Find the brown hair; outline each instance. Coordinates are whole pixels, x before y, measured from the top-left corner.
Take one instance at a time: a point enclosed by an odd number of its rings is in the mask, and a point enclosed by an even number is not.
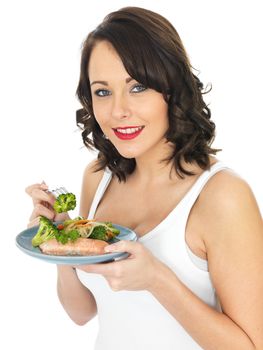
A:
[[[105,40],[112,44],[120,57],[129,75],[144,86],[162,93],[165,100],[168,104],[169,127],[165,136],[168,142],[172,142],[175,146],[169,157],[163,160],[168,162],[172,161],[178,175],[182,177],[195,174],[184,169],[181,163],[183,160],[190,163],[195,161],[203,169],[210,169],[209,154],[216,154],[218,150],[210,147],[215,137],[215,124],[210,120],[211,115],[210,110],[203,100],[203,85],[193,73],[192,68],[181,40],[177,32],[170,22],[160,15],[151,11],[136,7],[126,7],[107,15],[103,21],[95,30],[91,32],[83,43],[79,83],[77,90],[77,95],[84,109],[77,110],[77,125],[83,130],[82,135],[84,144],[89,148],[98,150],[98,171],[107,167],[120,179],[125,181],[128,174],[132,173],[136,166],[135,159],[129,159],[122,157],[110,141],[105,139],[102,131],[94,116],[88,71],[89,60],[94,45],[99,41]]]

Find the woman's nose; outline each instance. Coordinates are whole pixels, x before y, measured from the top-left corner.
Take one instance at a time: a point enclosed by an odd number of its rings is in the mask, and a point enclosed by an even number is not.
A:
[[[119,119],[123,119],[129,117],[131,113],[130,112],[129,103],[126,97],[122,95],[115,95],[113,99],[112,100],[112,107],[111,114],[113,118]]]

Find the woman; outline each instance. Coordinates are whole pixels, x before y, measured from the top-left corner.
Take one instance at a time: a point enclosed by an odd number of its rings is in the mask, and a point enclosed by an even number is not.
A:
[[[203,85],[193,73],[183,45],[174,27],[160,15],[141,8],[129,7],[112,13],[88,36],[83,46],[80,77],[77,93],[83,109],[77,112],[77,124],[83,128],[84,145],[98,149],[98,158],[88,165],[84,173],[80,205],[80,215],[98,220],[110,221],[133,229],[138,235],[138,242],[122,241],[107,247],[107,252],[127,251],[131,254],[128,259],[102,264],[72,267],[58,266],[58,296],[67,313],[78,325],[84,325],[98,313],[100,327],[96,345],[96,349],[206,349],[263,349],[263,279],[262,275],[263,257],[262,219],[253,194],[247,183],[215,157],[218,150],[211,147],[216,128],[210,117],[210,111],[202,99]],[[39,216],[43,215],[55,221],[59,219],[52,210],[53,197],[45,192],[46,184],[35,184],[26,188],[35,206],[28,226],[37,224]]]

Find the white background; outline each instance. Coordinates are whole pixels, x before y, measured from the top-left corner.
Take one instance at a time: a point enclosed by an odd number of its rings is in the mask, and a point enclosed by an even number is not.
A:
[[[75,111],[79,106],[75,96],[78,79],[81,43],[89,32],[97,26],[108,12],[129,5],[140,6],[159,12],[170,20],[177,29],[189,54],[193,66],[200,70],[200,78],[205,84],[212,82],[213,88],[205,100],[210,103],[213,118],[217,126],[217,136],[214,146],[224,149],[218,156],[248,181],[254,192],[262,213],[263,205],[263,191],[261,183],[262,141],[261,131],[262,109],[262,36],[263,27],[259,1],[204,1],[200,0],[148,1],[88,1],[74,0],[17,1],[7,0],[0,3],[0,33],[1,53],[0,57],[1,159],[1,214],[2,228],[0,308],[1,326],[0,349],[14,349],[18,344],[21,349],[61,349],[68,350],[73,348],[92,349],[97,329],[97,319],[82,327],[76,326],[65,314],[56,297],[56,269],[54,265],[42,262],[25,255],[15,247],[15,236],[25,228],[32,208],[31,202],[23,190],[27,185],[44,180],[51,185],[64,185],[78,196],[83,169],[94,155],[82,147],[81,135],[75,124]],[[119,329],[116,324],[116,336]]]

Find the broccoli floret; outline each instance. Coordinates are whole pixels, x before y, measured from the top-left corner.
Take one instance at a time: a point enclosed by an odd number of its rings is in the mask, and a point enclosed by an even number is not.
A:
[[[89,238],[102,240],[106,241],[108,240],[107,231],[106,227],[104,226],[96,226],[92,231],[91,236],[90,234]]]
[[[60,194],[56,199],[53,206],[54,210],[58,213],[67,212],[67,211],[75,209],[76,205],[76,198],[74,194],[72,193],[67,193],[65,194]]]
[[[89,236],[89,238],[98,239],[106,241],[108,241],[110,240],[120,233],[120,230],[117,229],[112,226],[114,225],[107,223],[103,223],[98,225],[93,228],[91,233]]]
[[[64,244],[68,243],[68,241],[74,242],[75,241],[80,237],[78,230],[74,229],[67,232],[63,229],[62,230],[58,230],[56,234],[55,235],[56,240],[61,243]]]
[[[45,217],[41,216],[39,223],[39,228],[36,234],[32,239],[32,244],[35,248],[44,242],[53,238],[55,238],[55,235],[58,230],[57,228],[50,220]]]

